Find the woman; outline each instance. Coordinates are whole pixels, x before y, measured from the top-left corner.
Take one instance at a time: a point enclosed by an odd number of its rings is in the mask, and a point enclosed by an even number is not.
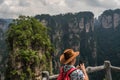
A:
[[[86,70],[83,62],[83,64],[79,64],[81,65],[76,67],[74,65],[76,62],[76,58],[79,54],[78,50],[77,52],[72,51],[74,50],[72,49],[66,49],[60,57],[60,61],[63,65],[64,63],[63,70],[66,74],[71,68],[75,68],[75,70],[71,72],[69,76],[70,78],[70,80],[89,80],[88,76],[86,72]]]

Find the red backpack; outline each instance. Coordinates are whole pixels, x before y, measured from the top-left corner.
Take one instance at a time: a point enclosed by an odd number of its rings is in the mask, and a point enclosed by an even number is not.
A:
[[[62,66],[60,69],[60,72],[57,78],[57,80],[70,80],[70,76],[69,76],[71,72],[74,72],[72,71],[76,70],[76,68],[72,68],[66,72],[65,73]]]

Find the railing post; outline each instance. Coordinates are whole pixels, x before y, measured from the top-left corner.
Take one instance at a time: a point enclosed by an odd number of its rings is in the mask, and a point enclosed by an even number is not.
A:
[[[111,67],[110,69],[111,64],[110,61],[104,61],[105,71],[106,69],[106,75],[105,73],[106,80],[112,80],[111,71]]]
[[[49,72],[47,71],[43,71],[42,74],[42,80],[49,80]]]

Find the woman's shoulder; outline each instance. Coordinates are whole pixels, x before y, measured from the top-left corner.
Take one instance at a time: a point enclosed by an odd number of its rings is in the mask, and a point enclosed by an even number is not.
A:
[[[74,71],[70,74],[71,80],[83,80],[84,79],[84,75],[82,71],[79,69],[78,69]]]
[[[78,76],[83,77],[84,75],[82,71],[83,70],[77,69],[71,73],[70,76]]]
[[[69,71],[71,68],[76,68],[72,65],[64,65],[63,67],[65,72]]]

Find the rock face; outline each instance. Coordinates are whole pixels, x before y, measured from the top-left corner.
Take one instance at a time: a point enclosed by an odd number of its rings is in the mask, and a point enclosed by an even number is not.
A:
[[[97,42],[97,53],[98,57],[97,61],[99,65],[100,64],[105,60],[110,60],[112,64],[117,65],[115,66],[120,66],[120,62],[119,64],[116,60],[120,60],[120,55],[119,57],[120,53],[119,54],[120,50],[120,42],[119,44],[120,38],[120,33],[119,35],[120,31],[120,9],[115,9],[117,10],[108,10],[104,11],[102,15],[101,14],[96,22],[98,22],[99,25],[95,25],[96,40]]]
[[[0,30],[1,28],[4,32],[8,29],[8,25],[12,22],[12,19],[0,19]]]
[[[4,78],[3,73],[4,73],[7,61],[7,57],[8,53],[6,47],[7,49],[5,41],[5,33],[4,35],[5,32],[8,28],[9,23],[13,20],[10,19],[0,19],[0,70],[1,68],[0,72],[1,78],[3,80]]]
[[[4,53],[5,51],[5,38],[3,37],[5,37],[4,33],[8,28],[9,23],[13,20],[7,19],[0,19],[0,64],[3,58],[3,54],[6,54]]]
[[[115,9],[117,10],[108,10],[104,11],[104,12],[99,18],[100,23],[101,21],[101,26],[104,28],[114,28],[115,29],[118,25],[119,27],[120,21],[120,11],[119,13],[120,9]]]
[[[113,16],[113,23],[115,29],[120,23],[120,14],[118,13],[114,13]]]
[[[117,61],[120,59],[119,53],[120,51],[119,47],[120,35],[119,36],[120,30],[120,10],[118,9],[114,10],[107,10],[103,12],[104,13],[100,15],[98,19],[94,19],[94,15],[90,12],[82,12],[74,14],[68,13],[70,14],[52,16],[48,15],[37,15],[36,18],[40,20],[45,25],[50,28],[49,34],[52,42],[54,45],[56,50],[55,54],[53,58],[53,64],[55,64],[54,71],[56,74],[60,65],[59,62],[59,57],[63,50],[67,48],[72,48],[75,50],[79,50],[81,55],[79,56],[77,60],[77,65],[79,62],[79,58],[81,58],[85,60],[86,61],[85,64],[90,66],[94,66],[98,65],[103,64],[104,60],[110,60],[113,65],[114,63],[117,67],[118,66],[120,65]],[[98,72],[98,77],[96,74],[95,80],[99,78],[96,78],[99,77],[99,73]],[[98,80],[102,80],[103,78],[103,74],[100,79]],[[118,60],[115,60],[116,59]]]
[[[97,58],[97,64],[101,64],[105,61],[103,60],[109,60],[111,63],[112,64],[116,66],[120,66],[120,63],[117,61],[120,61],[120,41],[119,43],[120,39],[120,33],[119,35],[120,31],[120,9],[115,9],[117,10],[108,10],[104,11],[102,15],[100,15],[99,19],[95,21],[99,24],[96,24],[95,27],[96,40]],[[114,76],[112,75],[113,78],[111,79],[115,80],[119,78],[118,76],[120,76],[120,75],[116,73],[111,73],[115,75]],[[104,79],[103,78],[102,76],[100,80]]]
[[[89,12],[82,12],[74,14],[69,13],[64,15],[58,15],[54,16],[46,15],[37,15],[36,18],[44,24],[42,25],[44,25],[50,28],[49,34],[52,42],[54,44],[56,51],[55,53],[53,63],[54,61],[55,67],[54,66],[55,72],[57,68],[58,69],[60,65],[59,61],[59,57],[61,53],[62,53],[64,49],[69,48],[74,48],[72,49],[80,51],[82,56],[85,59],[89,59],[87,58],[91,56],[91,54],[97,55],[92,51],[95,51],[94,46],[94,38],[93,34],[94,30],[94,17],[93,13]],[[79,62],[79,58],[78,61],[76,62]],[[93,45],[92,47],[90,46]],[[91,53],[88,52],[90,51]]]

